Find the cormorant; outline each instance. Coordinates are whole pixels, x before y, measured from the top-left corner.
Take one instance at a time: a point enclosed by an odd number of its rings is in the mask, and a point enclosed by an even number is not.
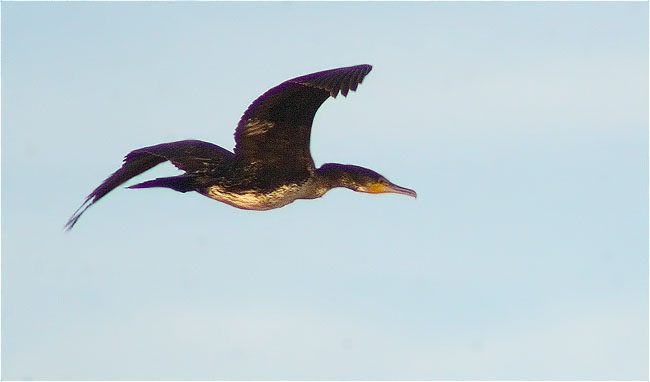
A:
[[[193,191],[238,208],[254,210],[267,210],[282,207],[298,199],[311,199],[320,197],[334,187],[345,187],[358,192],[375,193],[397,193],[416,197],[416,191],[395,185],[376,172],[359,166],[327,163],[317,169],[310,153],[310,132],[313,119],[320,105],[331,96],[335,98],[340,93],[345,97],[351,89],[355,91],[364,78],[373,68],[369,65],[358,65],[313,73],[288,80],[269,90],[254,101],[243,114],[234,133],[236,145],[233,153],[212,143],[195,140],[186,140],[160,144],[135,150],[126,155],[123,165],[88,195],[84,202],[64,226],[69,231],[89,207],[121,184],[165,161],[169,161],[185,173],[178,176],[159,178],[134,185],[127,188],[165,187],[181,192]]]

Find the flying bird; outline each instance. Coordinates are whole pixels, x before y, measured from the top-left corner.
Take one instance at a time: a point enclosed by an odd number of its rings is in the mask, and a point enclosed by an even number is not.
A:
[[[312,199],[321,197],[329,190],[336,187],[344,187],[355,191],[369,193],[396,193],[416,197],[416,192],[392,183],[376,172],[359,166],[329,163],[316,168],[310,152],[310,135],[313,119],[320,105],[330,97],[335,98],[339,93],[346,97],[350,90],[354,91],[372,69],[371,65],[358,65],[313,73],[288,80],[269,90],[254,101],[244,113],[235,130],[235,146],[234,153],[211,143],[195,140],[186,140],[160,144],[137,149],[127,154],[121,167],[94,189],[64,226],[69,231],[88,208],[121,184],[167,160],[186,173],[176,176],[159,178],[133,185],[127,188],[136,189],[158,187],[168,188],[182,193],[194,191],[213,199],[242,209],[257,210],[267,210],[282,207],[298,199]]]

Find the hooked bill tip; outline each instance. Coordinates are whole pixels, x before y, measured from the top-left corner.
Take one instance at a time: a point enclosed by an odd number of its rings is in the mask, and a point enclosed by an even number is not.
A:
[[[417,198],[417,194],[414,190],[392,184],[390,186],[390,192],[406,195],[416,198]]]

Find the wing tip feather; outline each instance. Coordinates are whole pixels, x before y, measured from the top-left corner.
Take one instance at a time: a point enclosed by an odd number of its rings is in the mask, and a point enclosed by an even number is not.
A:
[[[359,84],[361,84],[366,75],[372,70],[372,65],[365,64],[350,66],[327,70],[306,75],[287,81],[315,87],[328,91],[331,97],[335,98],[340,94],[345,97],[352,91],[356,91]]]

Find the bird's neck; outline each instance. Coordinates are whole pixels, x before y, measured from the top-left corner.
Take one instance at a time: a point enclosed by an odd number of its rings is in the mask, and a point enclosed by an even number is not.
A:
[[[316,180],[319,187],[323,190],[323,194],[332,188],[343,187],[353,189],[352,179],[349,175],[351,171],[350,168],[352,166],[335,163],[327,163],[316,170]]]

